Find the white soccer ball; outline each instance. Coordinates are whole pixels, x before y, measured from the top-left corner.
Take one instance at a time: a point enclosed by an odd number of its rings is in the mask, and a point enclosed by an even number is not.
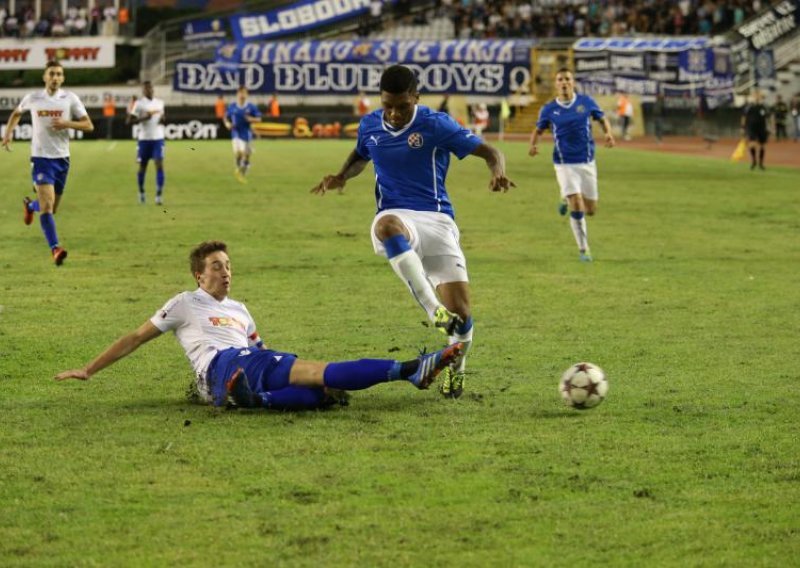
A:
[[[573,365],[564,372],[560,380],[559,389],[561,395],[567,405],[577,409],[588,409],[593,408],[600,404],[606,397],[609,387],[604,371],[596,365],[586,362],[581,362]]]

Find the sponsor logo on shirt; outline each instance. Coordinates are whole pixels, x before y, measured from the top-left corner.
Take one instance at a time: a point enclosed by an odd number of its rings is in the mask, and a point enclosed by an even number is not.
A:
[[[246,330],[246,325],[235,318],[231,317],[209,317],[210,324],[215,327],[219,327],[238,328],[242,330]]]
[[[36,112],[38,117],[61,117],[65,111],[61,110],[46,110],[37,110]]]
[[[423,138],[421,134],[417,133],[411,133],[408,137],[408,145],[412,148],[423,148]]]

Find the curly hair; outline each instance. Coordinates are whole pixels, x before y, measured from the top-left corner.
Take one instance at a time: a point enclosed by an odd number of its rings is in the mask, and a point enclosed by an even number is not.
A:
[[[205,259],[212,253],[220,251],[227,253],[227,244],[221,241],[205,241],[196,246],[191,252],[189,256],[190,264],[190,268],[192,275],[204,272],[205,268]]]

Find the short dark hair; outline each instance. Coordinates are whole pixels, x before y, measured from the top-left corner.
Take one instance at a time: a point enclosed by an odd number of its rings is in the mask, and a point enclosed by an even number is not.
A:
[[[416,92],[417,84],[417,79],[412,70],[407,67],[400,65],[392,65],[384,70],[380,82],[380,90],[388,93],[395,94],[411,93]]]
[[[202,273],[205,269],[205,259],[212,253],[220,251],[227,253],[227,244],[221,241],[205,241],[196,246],[191,252],[189,256],[191,272],[193,276],[197,273]]]
[[[573,74],[573,72],[570,68],[566,67],[562,67],[557,70],[556,75],[564,73],[568,73]]]
[[[63,67],[61,63],[57,60],[50,60],[46,62],[45,71],[50,68],[53,67]]]

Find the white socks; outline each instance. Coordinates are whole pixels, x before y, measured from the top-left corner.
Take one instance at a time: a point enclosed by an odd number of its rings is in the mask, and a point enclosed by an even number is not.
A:
[[[586,220],[584,215],[577,219],[571,215],[570,222],[571,228],[578,246],[579,250],[583,252],[588,250],[588,238]]]
[[[408,250],[400,254],[389,259],[389,262],[395,272],[406,284],[414,297],[427,313],[430,320],[434,321],[434,312],[440,304],[433,287],[425,274],[422,263],[418,255],[412,250]]]

